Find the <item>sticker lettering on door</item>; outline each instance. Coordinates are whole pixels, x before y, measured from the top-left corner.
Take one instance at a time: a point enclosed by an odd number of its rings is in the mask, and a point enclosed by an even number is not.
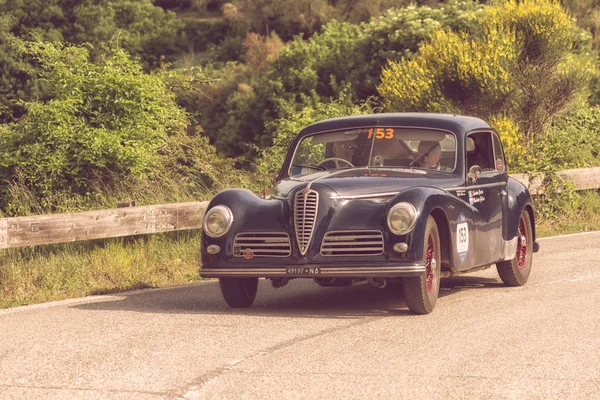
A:
[[[460,262],[463,262],[467,258],[469,245],[469,232],[468,223],[463,213],[462,212],[459,216],[457,223],[456,246]]]
[[[482,189],[477,189],[479,190],[472,190],[468,192],[469,202],[469,203],[473,205],[474,204],[481,203],[485,201],[485,198],[484,193]]]

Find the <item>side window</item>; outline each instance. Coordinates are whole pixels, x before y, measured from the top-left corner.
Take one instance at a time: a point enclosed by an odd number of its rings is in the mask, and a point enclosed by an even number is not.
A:
[[[470,149],[467,149],[467,170],[471,168],[472,166],[477,165],[481,168],[482,172],[495,170],[494,154],[492,140],[492,136],[490,132],[476,132],[478,133],[473,133],[468,136],[469,138],[473,139],[474,147]]]
[[[494,155],[495,169],[500,172],[505,172],[506,170],[505,157],[504,159],[503,149],[499,137],[494,132],[493,137],[494,151]]]

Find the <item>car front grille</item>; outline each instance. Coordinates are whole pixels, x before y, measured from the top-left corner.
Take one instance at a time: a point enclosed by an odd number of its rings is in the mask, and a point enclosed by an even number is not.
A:
[[[288,257],[291,253],[291,244],[289,235],[286,233],[274,233],[256,232],[254,233],[239,233],[234,237],[233,254],[236,257],[252,258],[257,257]]]
[[[318,204],[318,192],[306,188],[305,189],[297,193],[295,197],[294,212],[294,221],[296,237],[299,249],[301,254],[305,255],[308,249],[312,236],[315,227]]]
[[[343,231],[332,231],[327,233],[324,238],[321,247],[320,253],[324,256],[362,256],[381,255],[384,251],[384,243],[382,231],[369,231],[345,230]]]

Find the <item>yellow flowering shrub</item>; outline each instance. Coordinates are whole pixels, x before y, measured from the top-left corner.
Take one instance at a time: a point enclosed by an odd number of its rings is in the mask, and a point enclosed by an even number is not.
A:
[[[576,25],[574,20],[563,9],[558,1],[548,0],[533,0],[521,1],[509,0],[492,7],[486,7],[476,17],[486,33],[493,30],[508,29],[516,32],[519,40],[523,45],[523,57],[540,57],[544,51],[553,46],[564,46],[571,49],[573,43]]]
[[[511,0],[485,7],[473,15],[477,25],[467,32],[452,32],[441,29],[435,32],[414,57],[388,63],[382,72],[380,83],[377,87],[385,109],[391,111],[420,111],[456,113],[477,116],[491,121],[501,133],[509,159],[520,159],[535,143],[546,139],[554,122],[582,103],[591,73],[589,56],[575,52],[573,47],[582,39],[574,21],[555,0]]]
[[[378,90],[383,99],[385,108],[396,111],[464,112],[478,109],[483,97],[488,97],[491,102],[501,101],[511,91],[510,68],[516,58],[514,35],[508,32],[500,33],[495,31],[483,38],[471,38],[465,33],[457,33],[441,30],[433,34],[432,41],[422,46],[418,55],[411,59],[404,59],[396,63],[391,63],[382,72],[382,78]]]
[[[510,117],[504,116],[491,116],[488,121],[492,127],[496,130],[500,137],[505,153],[506,158],[509,165],[513,164],[524,157],[526,153],[526,147],[523,143],[523,136],[519,130],[519,126]]]

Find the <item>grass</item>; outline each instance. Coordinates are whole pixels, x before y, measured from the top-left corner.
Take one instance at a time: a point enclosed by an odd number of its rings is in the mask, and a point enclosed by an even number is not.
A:
[[[196,281],[200,279],[198,272],[201,236],[199,231],[184,231],[134,238],[123,238],[5,250],[0,252],[0,308],[99,294],[138,288],[159,287]]]
[[[536,229],[537,237],[543,237],[574,233],[600,230],[600,193],[594,190],[584,191],[579,192],[575,202],[577,203],[558,211],[552,218],[544,218],[538,217],[536,224]]]

